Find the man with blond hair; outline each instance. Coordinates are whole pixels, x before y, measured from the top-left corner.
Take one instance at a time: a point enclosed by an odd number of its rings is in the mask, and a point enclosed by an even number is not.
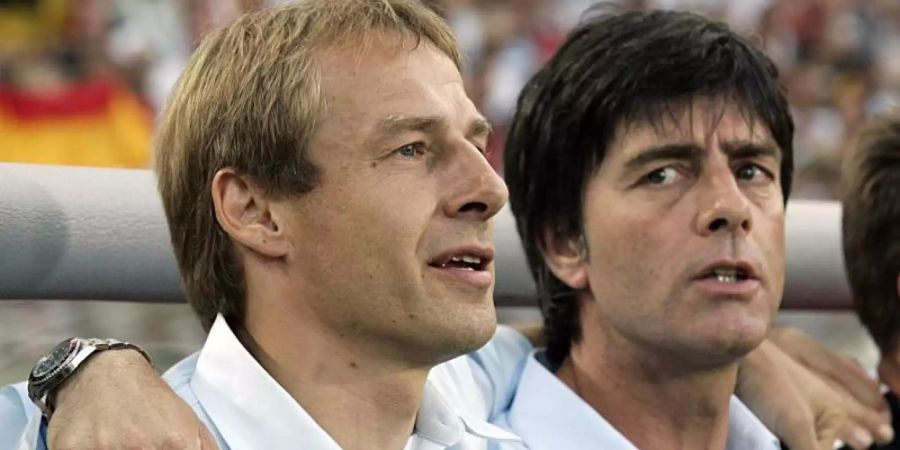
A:
[[[169,370],[166,379],[199,416],[221,448],[392,449],[484,448],[487,439],[516,440],[514,436],[486,422],[489,406],[474,385],[468,361],[460,358],[432,372],[433,367],[483,346],[495,333],[492,219],[508,199],[506,186],[484,157],[490,127],[464,92],[459,51],[449,26],[436,14],[416,0],[353,1],[309,0],[248,14],[205,37],[176,86],[163,116],[155,144],[158,184],[187,298],[209,335],[202,350]],[[71,447],[70,441],[50,435],[50,446]]]

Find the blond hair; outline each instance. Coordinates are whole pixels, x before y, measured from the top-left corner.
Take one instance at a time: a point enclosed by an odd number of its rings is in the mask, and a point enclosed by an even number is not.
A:
[[[417,0],[307,0],[244,15],[231,24],[207,34],[190,60],[170,98],[157,135],[155,157],[158,185],[169,225],[171,238],[188,300],[207,331],[219,312],[233,323],[242,323],[246,290],[241,267],[229,238],[216,221],[210,190],[213,177],[221,168],[230,167],[256,181],[267,193],[276,196],[297,195],[310,191],[316,185],[318,170],[307,157],[310,140],[326,107],[320,76],[313,57],[314,52],[328,46],[355,46],[363,49],[378,32],[398,33],[431,43],[460,66],[460,51],[449,27],[439,16]]]

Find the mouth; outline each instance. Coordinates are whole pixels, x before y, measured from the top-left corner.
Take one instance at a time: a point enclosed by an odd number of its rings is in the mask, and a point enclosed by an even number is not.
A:
[[[759,281],[754,269],[749,263],[742,261],[719,261],[705,267],[695,279],[698,280],[713,280],[720,283],[731,284],[739,283],[744,281],[753,280]]]
[[[762,284],[753,266],[746,261],[719,260],[707,266],[692,279],[692,285],[711,298],[721,299],[725,298],[732,299],[749,300],[755,297],[760,291]]]
[[[493,284],[493,275],[490,270],[494,255],[493,249],[485,247],[471,247],[459,248],[445,252],[428,262],[428,266],[447,277],[457,282],[477,288],[487,288]]]
[[[445,253],[429,262],[429,266],[440,269],[452,269],[472,271],[486,271],[493,258],[493,251],[489,249],[460,249]]]

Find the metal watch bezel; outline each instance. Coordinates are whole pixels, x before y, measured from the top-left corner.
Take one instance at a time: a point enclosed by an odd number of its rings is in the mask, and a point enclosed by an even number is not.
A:
[[[69,338],[58,343],[50,352],[39,359],[30,373],[30,383],[39,384],[43,384],[61,370],[77,353],[82,346],[82,342],[76,338]],[[61,348],[66,350],[60,356],[56,356]]]
[[[98,350],[98,346],[91,340],[87,340],[76,338],[69,338],[54,346],[50,353],[41,358],[32,370],[28,384],[28,394],[31,399],[42,412],[48,420],[52,412],[52,405],[48,404],[48,394],[61,385],[78,367],[86,358]],[[57,352],[62,349],[66,350],[62,353]]]

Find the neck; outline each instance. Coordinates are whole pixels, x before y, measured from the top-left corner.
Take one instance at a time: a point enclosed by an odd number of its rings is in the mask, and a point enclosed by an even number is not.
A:
[[[621,342],[612,345],[600,336],[592,336],[586,328],[583,337],[560,367],[557,376],[638,448],[667,450],[696,449],[720,450],[725,448],[728,435],[728,411],[737,376],[737,363],[716,369],[686,370],[683,362],[669,361],[663,356],[638,351]]]
[[[377,448],[402,450],[413,431],[417,412],[420,404],[429,367],[413,367],[400,361],[381,360],[366,348],[372,343],[359,343],[347,334],[324,328],[301,312],[286,307],[277,313],[264,313],[248,307],[244,328],[237,333],[242,343],[266,370],[341,447],[348,450]]]

